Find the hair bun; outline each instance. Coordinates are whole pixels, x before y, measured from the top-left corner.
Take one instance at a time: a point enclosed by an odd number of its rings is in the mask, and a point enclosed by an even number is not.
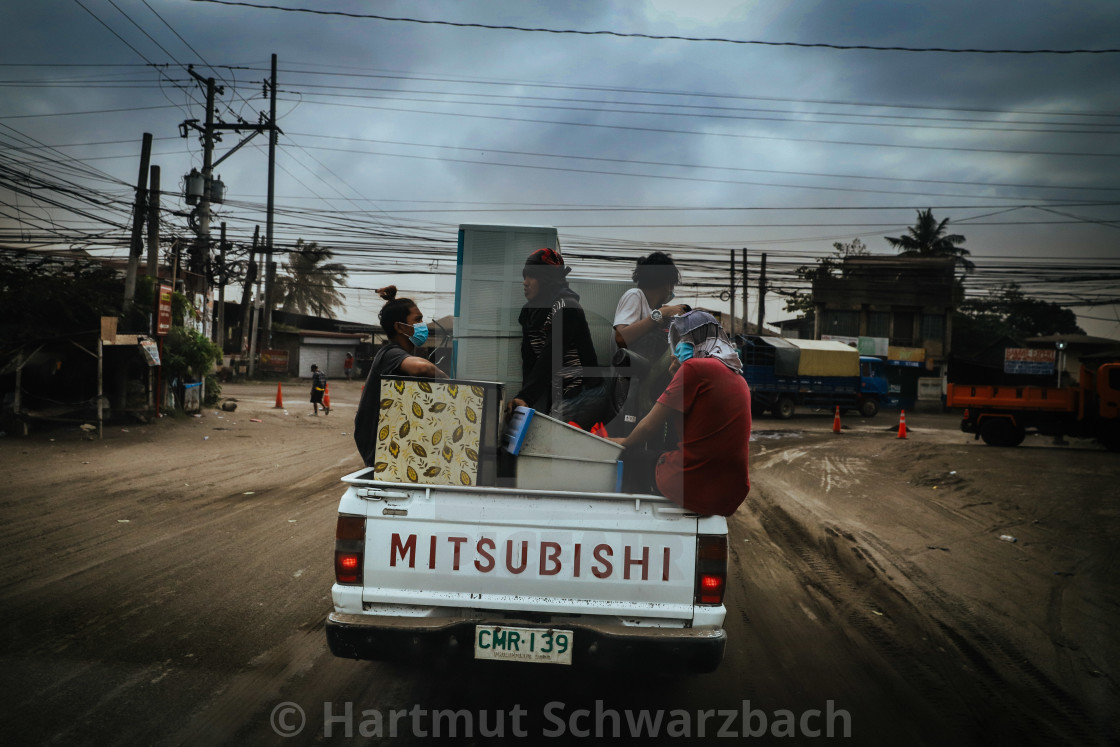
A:
[[[393,301],[396,297],[398,288],[394,285],[390,285],[382,288],[376,289],[376,291],[381,298],[386,301]]]

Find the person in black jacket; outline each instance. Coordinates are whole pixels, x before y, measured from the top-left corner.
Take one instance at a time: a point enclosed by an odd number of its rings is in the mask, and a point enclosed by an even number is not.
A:
[[[608,418],[607,387],[602,378],[588,374],[587,370],[597,368],[598,363],[586,317],[578,296],[568,285],[566,277],[570,271],[559,252],[544,247],[530,254],[523,269],[523,289],[526,301],[518,317],[522,331],[522,388],[510,402],[510,407],[527,406],[566,422],[574,422],[586,430]]]

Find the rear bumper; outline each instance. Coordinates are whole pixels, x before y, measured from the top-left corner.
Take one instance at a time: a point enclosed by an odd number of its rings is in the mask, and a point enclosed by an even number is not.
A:
[[[331,652],[337,657],[373,660],[427,658],[472,660],[475,625],[481,624],[546,628],[551,627],[537,622],[502,618],[434,618],[396,617],[332,613],[326,622],[326,636]],[[726,641],[725,631],[720,628],[655,628],[565,621],[550,626],[574,631],[573,666],[611,668],[624,667],[659,671],[703,673],[714,671],[721,662]]]

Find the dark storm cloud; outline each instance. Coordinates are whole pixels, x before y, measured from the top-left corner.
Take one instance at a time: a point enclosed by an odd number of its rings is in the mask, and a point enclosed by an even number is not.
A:
[[[211,71],[231,86],[221,100],[221,117],[253,120],[268,103],[259,96],[271,52],[279,54],[282,142],[278,190],[288,206],[366,209],[376,220],[439,222],[448,233],[459,220],[553,223],[566,226],[617,224],[618,228],[563,228],[563,234],[740,246],[748,244],[820,255],[831,250],[831,241],[861,235],[876,252],[885,250],[881,235],[903,231],[918,206],[977,205],[944,214],[958,222],[991,211],[990,205],[1065,197],[1113,199],[1117,191],[1068,191],[1068,187],[1115,187],[1115,136],[1055,132],[1069,127],[1021,124],[1026,121],[1112,124],[1116,119],[1067,117],[1070,112],[1117,113],[1120,55],[979,55],[815,49],[501,31],[331,17],[188,2],[116,0],[128,19],[105,0],[81,1],[132,46],[132,50],[75,2],[23,3],[6,10],[16,33],[0,54],[4,62],[170,63],[161,88],[33,87],[6,89],[0,115],[166,106],[162,109],[82,116],[0,120],[51,144],[129,140],[129,144],[68,150],[131,184],[141,132],[153,132],[166,187],[201,161],[197,138],[177,139],[179,122],[203,115],[198,86],[174,87],[188,76],[175,62],[254,67]],[[917,47],[1086,48],[1115,47],[1120,9],[1114,2],[793,2],[395,2],[334,1],[328,4],[292,1],[282,5],[470,23],[786,41]],[[897,206],[892,211],[828,214],[786,210],[763,213],[394,214],[393,210],[428,205],[397,200],[656,206]],[[1089,223],[1058,227],[966,227],[977,253],[1047,256],[1061,241],[1088,255],[1112,251],[1115,229]],[[219,167],[232,197],[263,203],[264,137]],[[3,68],[7,79],[119,75],[156,82],[150,69]],[[226,209],[233,230],[247,237],[259,213]],[[309,217],[284,230],[282,239],[313,238],[317,223]],[[1077,208],[1084,217],[1114,222],[1115,207]],[[1099,157],[996,153],[991,150],[1099,153]],[[830,222],[888,224],[874,228],[804,225]],[[640,224],[697,224],[693,229],[643,228]],[[229,132],[217,152],[224,153],[239,139]],[[190,49],[152,12],[152,8],[190,44]],[[499,167],[502,163],[564,170]],[[1050,185],[1046,190],[1006,185]]]

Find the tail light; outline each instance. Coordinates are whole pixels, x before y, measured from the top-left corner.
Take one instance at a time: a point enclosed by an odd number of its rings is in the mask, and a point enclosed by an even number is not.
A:
[[[365,538],[365,517],[343,515],[338,517],[336,528],[335,567],[336,580],[338,584],[363,585],[363,565]]]
[[[694,600],[697,605],[722,605],[726,584],[727,546],[725,535],[698,535]]]

